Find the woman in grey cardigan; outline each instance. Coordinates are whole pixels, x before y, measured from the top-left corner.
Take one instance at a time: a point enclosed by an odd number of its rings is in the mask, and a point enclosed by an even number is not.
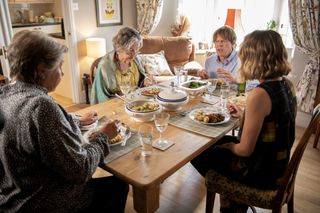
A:
[[[0,212],[108,212],[124,212],[129,185],[112,176],[103,178],[92,179],[92,175],[98,166],[109,152],[108,140],[117,134],[117,128],[114,122],[107,123],[89,139],[89,143],[85,143],[78,126],[94,123],[97,119],[97,114],[93,111],[79,118],[69,114],[54,101],[47,93],[55,90],[63,75],[61,68],[63,61],[63,54],[68,50],[65,46],[56,42],[45,34],[37,31],[21,31],[15,35],[8,49],[8,56],[13,82],[0,88],[0,107],[6,120],[5,126],[0,135]]]

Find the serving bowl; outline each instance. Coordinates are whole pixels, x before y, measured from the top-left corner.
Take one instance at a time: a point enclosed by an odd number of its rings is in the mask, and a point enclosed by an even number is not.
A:
[[[189,98],[188,94],[184,91],[172,87],[172,88],[161,91],[157,96],[156,99],[163,108],[168,111],[176,111],[181,109],[182,107],[183,106],[188,103],[189,99]]]
[[[192,97],[193,97],[197,96],[202,95],[208,84],[208,82],[207,81],[199,80],[190,80],[185,82],[181,84],[180,84],[179,88],[185,91]]]
[[[155,114],[159,113],[161,109],[161,106],[156,102],[155,101],[142,99],[143,100],[136,100],[129,103],[131,104],[125,104],[125,110],[128,115],[132,116],[133,120],[134,120],[137,122],[146,122],[154,120]]]

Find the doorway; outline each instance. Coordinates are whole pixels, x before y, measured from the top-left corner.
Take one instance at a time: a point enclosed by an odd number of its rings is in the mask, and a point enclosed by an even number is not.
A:
[[[66,0],[56,0],[61,6],[62,11],[62,15],[64,18],[65,44],[69,50],[67,54],[68,62],[69,62],[66,68],[70,73],[69,85],[71,85],[71,95],[72,103],[79,104],[81,101],[81,85],[79,70],[77,49],[76,44],[77,40],[75,32],[74,17],[72,7],[73,4],[72,1]],[[10,79],[10,71],[7,58],[6,59],[5,54],[6,49],[10,42],[13,35],[8,5],[8,0],[0,0],[0,16],[1,20],[0,25],[0,51],[1,67],[1,71],[4,77]]]

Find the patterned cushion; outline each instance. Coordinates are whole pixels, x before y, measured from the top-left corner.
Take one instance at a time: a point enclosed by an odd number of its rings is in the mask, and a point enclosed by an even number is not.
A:
[[[164,51],[162,49],[160,52],[153,54],[139,54],[138,56],[145,67],[147,73],[152,75],[163,76],[173,76],[173,74],[171,71],[167,61],[164,55]]]
[[[268,190],[260,189],[252,187],[246,185],[230,179],[218,173],[213,170],[209,170],[206,176],[205,183],[206,181],[207,190],[223,195],[229,199],[233,200],[237,202],[255,206],[262,208],[268,209],[272,209],[274,205],[274,200],[278,190]]]

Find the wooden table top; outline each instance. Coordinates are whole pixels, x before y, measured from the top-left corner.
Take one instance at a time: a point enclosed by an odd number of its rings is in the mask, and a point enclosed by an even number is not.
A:
[[[226,134],[226,132],[221,133],[220,137],[214,139],[184,130],[171,125],[170,124],[163,134],[163,138],[173,141],[175,144],[165,151],[161,151],[154,148],[151,156],[145,157],[140,156],[140,146],[131,152],[100,167],[115,175],[132,185],[141,189],[148,188],[160,183],[180,168],[214,143],[220,138]],[[142,123],[133,121],[129,115],[127,115],[124,109],[124,103],[118,99],[110,99],[112,100],[83,109],[77,112],[78,115],[93,110],[97,111],[99,117],[106,115],[112,119],[118,119],[130,126],[130,128],[137,130]],[[188,109],[199,102],[199,99],[190,99],[189,103],[183,109]],[[159,138],[159,132],[154,130],[154,139]],[[229,131],[233,129],[236,124],[232,123],[231,122]],[[154,126],[154,122],[146,122],[149,123]],[[173,116],[176,112],[170,112]]]

